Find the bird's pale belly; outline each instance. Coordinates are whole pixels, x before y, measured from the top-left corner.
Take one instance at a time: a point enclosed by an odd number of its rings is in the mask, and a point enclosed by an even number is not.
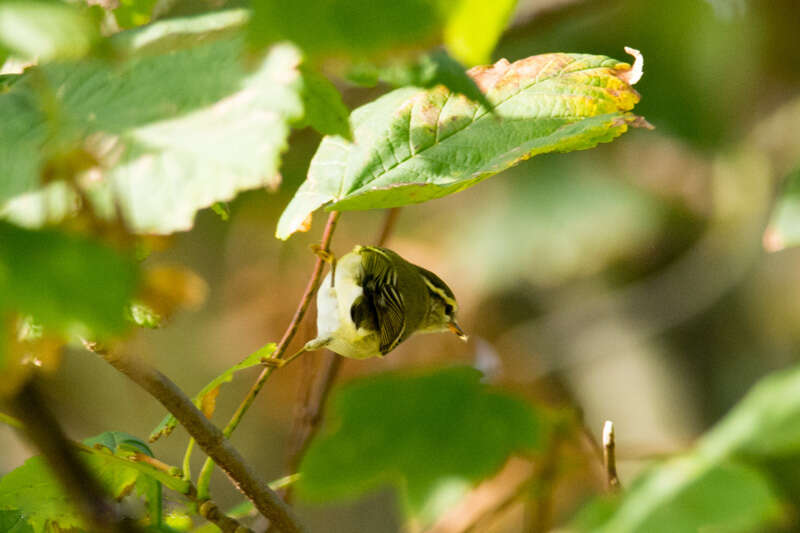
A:
[[[351,281],[356,278],[355,270],[361,268],[359,256],[355,255],[351,257],[347,256],[336,266],[336,284],[332,287],[330,272],[325,278],[320,287],[317,299],[317,341],[329,349],[343,356],[359,359],[380,356],[378,336],[376,332],[356,328],[350,313],[353,303],[363,292],[361,287]]]

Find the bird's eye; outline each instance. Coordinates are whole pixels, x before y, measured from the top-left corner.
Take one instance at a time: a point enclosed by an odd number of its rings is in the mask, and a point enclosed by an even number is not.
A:
[[[446,315],[451,315],[453,312],[453,306],[450,304],[445,304],[444,310]]]

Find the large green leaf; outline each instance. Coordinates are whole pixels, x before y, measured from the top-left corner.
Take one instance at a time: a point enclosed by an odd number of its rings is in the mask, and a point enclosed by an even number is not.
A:
[[[66,334],[73,333],[84,335],[104,335],[121,332],[126,326],[124,310],[136,287],[137,275],[135,262],[102,245],[86,239],[67,235],[56,231],[30,231],[0,221],[0,310],[29,313],[45,326]]]
[[[38,192],[43,177],[50,181],[80,179],[97,212],[109,217],[118,206],[130,227],[139,232],[167,233],[190,228],[197,210],[232,198],[240,191],[276,184],[280,153],[285,150],[290,124],[304,118],[304,102],[317,114],[307,121],[324,131],[345,134],[348,126],[340,116],[347,113],[335,89],[310,71],[301,73],[299,52],[287,44],[275,46],[266,52],[248,56],[242,31],[249,13],[237,9],[196,17],[169,20],[118,34],[110,41],[121,59],[116,63],[94,60],[45,66],[25,73],[0,99],[0,168],[5,178],[0,185],[0,213],[18,220],[52,219],[60,215],[31,215],[29,211],[40,212],[54,203],[53,196],[61,194],[60,204],[70,205],[64,187]],[[30,196],[9,206],[1,205],[24,192]],[[92,167],[99,170],[86,179],[83,172]]]
[[[441,483],[457,480],[473,483],[496,472],[512,454],[536,451],[542,442],[542,421],[530,406],[516,398],[495,390],[480,382],[481,374],[474,369],[459,367],[421,375],[385,374],[351,383],[334,393],[323,433],[312,443],[300,467],[299,494],[308,499],[319,501],[356,497],[387,484],[393,485],[402,491],[408,509],[416,515]]]
[[[525,159],[541,153],[586,149],[611,140],[639,122],[639,118],[629,112],[640,98],[630,85],[638,79],[640,68],[602,56],[571,54],[545,54],[510,63],[501,61],[492,66],[472,68],[469,72],[494,108],[494,113],[460,95],[454,95],[442,87],[426,90],[411,88],[399,89],[355,110],[350,117],[355,140],[351,143],[340,137],[325,137],[310,164],[308,177],[282,215],[277,230],[277,237],[284,239],[300,229],[309,215],[324,204],[330,211],[392,207],[421,202],[460,191]]]
[[[785,472],[800,472],[800,366],[764,379],[713,429],[701,439],[693,451],[652,468],[633,483],[613,511],[601,504],[594,509],[605,508],[604,512],[592,513],[594,520],[578,520],[574,526],[575,530],[608,533],[694,532],[708,527],[713,530],[749,532],[763,530],[780,519],[787,505],[794,505],[796,510],[800,495],[795,491],[798,485],[777,475],[775,468],[779,467]]]
[[[42,62],[58,59],[73,59],[81,57],[88,53],[95,40],[100,37],[96,22],[83,10],[74,5],[69,5],[60,1],[32,0],[13,0],[0,2],[0,45],[9,49],[17,56]]]
[[[224,384],[232,381],[234,374],[239,371],[248,368],[261,364],[262,360],[269,357],[274,351],[276,347],[275,343],[270,343],[257,350],[235,365],[227,369],[202,388],[200,392],[192,399],[193,403],[209,417],[213,412],[217,394],[220,387]],[[177,424],[177,420],[172,414],[168,414],[151,433],[149,439],[151,443],[163,436],[167,436],[173,431]]]

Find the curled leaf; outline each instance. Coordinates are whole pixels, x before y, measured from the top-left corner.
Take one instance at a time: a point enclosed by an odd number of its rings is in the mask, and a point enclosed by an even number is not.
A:
[[[603,56],[556,53],[529,57],[512,63],[503,59],[492,65],[475,67],[467,72],[486,97],[495,112],[441,86],[426,90],[411,88],[398,89],[353,111],[350,118],[354,142],[335,136],[325,137],[311,163],[307,178],[281,217],[276,235],[283,240],[300,229],[308,215],[324,205],[329,210],[352,210],[393,207],[422,202],[463,190],[523,160],[538,154],[586,149],[619,136],[631,126],[645,126],[646,122],[629,112],[640,99],[630,84],[641,75],[641,55],[636,56],[635,66]]]

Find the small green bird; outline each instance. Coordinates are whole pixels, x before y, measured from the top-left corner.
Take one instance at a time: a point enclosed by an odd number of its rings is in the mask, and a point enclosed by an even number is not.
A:
[[[431,272],[407,261],[393,251],[385,248],[368,246],[358,246],[334,263],[331,271],[323,281],[317,297],[317,337],[306,344],[303,351],[313,350],[325,347],[343,356],[360,359],[386,355],[413,334],[450,330],[466,342],[467,338],[456,321],[458,305],[452,291],[440,278]]]

